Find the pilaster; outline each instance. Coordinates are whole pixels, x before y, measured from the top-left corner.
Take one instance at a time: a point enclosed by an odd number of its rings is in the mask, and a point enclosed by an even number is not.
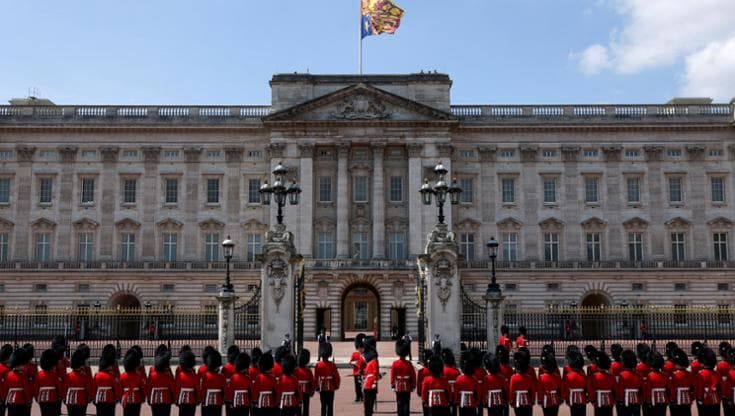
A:
[[[350,197],[351,193],[349,189],[348,157],[350,148],[350,144],[342,144],[337,147],[338,159],[337,197],[337,221],[336,230],[337,236],[336,240],[337,244],[337,257],[345,259],[350,257],[349,231],[349,213]]]
[[[14,242],[12,246],[13,256],[17,261],[27,260],[31,258],[29,251],[30,240],[29,229],[29,214],[35,201],[31,193],[32,183],[37,180],[32,173],[32,164],[33,158],[36,148],[31,146],[17,146],[15,150],[18,160],[18,167],[16,173],[16,178],[27,178],[27,180],[17,180],[18,193],[17,206],[15,225],[13,230]]]
[[[230,224],[238,224],[240,221],[240,216],[241,204],[243,199],[241,195],[242,189],[242,177],[241,172],[244,149],[243,147],[238,146],[236,147],[227,147],[224,149],[225,153],[226,167],[226,174],[223,179],[226,183],[222,184],[227,193],[224,195],[227,218]],[[237,230],[234,229],[230,230],[233,234],[238,235],[241,230],[238,226]]]
[[[302,191],[300,195],[299,212],[300,225],[299,236],[299,250],[302,255],[307,258],[313,257],[313,243],[314,191],[313,163],[314,159],[315,145],[311,143],[299,145],[300,161],[300,184]]]
[[[149,146],[142,149],[144,157],[144,166],[143,189],[142,195],[144,196],[142,213],[141,238],[142,248],[141,260],[154,260],[156,251],[155,238],[155,213],[160,201],[161,195],[158,191],[159,174],[158,169],[161,147]]]
[[[238,298],[233,291],[221,289],[217,296],[218,304],[218,350],[222,355],[226,355],[228,347],[235,344],[235,324],[234,313],[235,303]]]
[[[372,226],[373,235],[372,240],[372,258],[384,258],[386,249],[385,244],[385,184],[383,163],[385,147],[385,143],[372,143],[373,171]]]
[[[182,242],[184,258],[193,260],[200,258],[199,252],[202,243],[199,235],[198,216],[199,208],[198,204],[199,198],[200,165],[201,154],[203,149],[200,147],[185,147],[184,152],[186,162],[186,169],[183,180],[185,184],[187,192],[187,196],[184,202],[184,216],[185,220],[183,229]]]
[[[409,255],[412,259],[423,252],[422,242],[424,234],[423,231],[423,206],[419,192],[418,192],[423,182],[422,162],[423,144],[417,143],[409,143],[408,146],[408,188],[407,192],[409,205],[409,250]]]
[[[644,150],[648,164],[648,187],[650,202],[650,225],[648,233],[650,244],[651,244],[650,251],[651,260],[665,260],[665,238],[666,234],[664,224],[665,220],[664,216],[665,206],[668,200],[667,188],[667,184],[663,175],[661,162],[664,149],[663,146],[644,146]],[[645,244],[644,246],[644,259],[645,257]]]
[[[73,205],[76,201],[75,197],[74,188],[76,166],[75,163],[78,148],[71,146],[65,146],[58,148],[61,164],[61,172],[59,176],[59,203],[58,218],[55,237],[56,241],[56,245],[52,251],[56,260],[72,259],[73,255],[71,247],[74,236],[72,230],[72,221]]]
[[[119,154],[119,147],[103,147],[99,149],[102,157],[102,170],[100,174],[101,202],[101,214],[100,231],[98,236],[99,252],[99,260],[113,260],[114,225],[114,216],[116,209],[116,204],[120,203],[120,198],[116,198],[116,189],[121,189],[120,183],[116,185],[116,167]]]

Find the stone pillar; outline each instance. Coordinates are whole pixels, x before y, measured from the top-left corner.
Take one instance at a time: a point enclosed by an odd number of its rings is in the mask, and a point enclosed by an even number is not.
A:
[[[72,230],[72,215],[74,211],[74,205],[80,203],[74,191],[76,158],[78,147],[65,146],[58,149],[61,163],[61,172],[59,179],[59,203],[58,218],[55,238],[56,242],[53,252],[55,260],[71,260],[75,254],[73,248],[74,234]]]
[[[522,211],[522,217],[528,220],[528,225],[523,227],[523,240],[525,245],[524,256],[527,260],[535,260],[539,259],[542,252],[540,245],[542,238],[538,221],[539,198],[538,191],[538,177],[536,162],[539,147],[531,145],[521,145],[520,152],[523,169],[519,178],[519,183],[516,189],[516,204]]]
[[[144,162],[143,195],[145,195],[144,203],[142,209],[141,239],[142,243],[141,260],[154,260],[156,251],[155,232],[155,214],[160,203],[161,194],[158,191],[157,184],[159,180],[158,166],[161,148],[159,147],[143,147]],[[179,189],[179,200],[183,199],[183,194]]]
[[[667,235],[664,223],[665,221],[664,215],[665,209],[668,205],[668,182],[664,176],[662,165],[663,146],[649,145],[651,146],[644,146],[644,150],[648,164],[648,188],[650,220],[650,226],[648,234],[650,237],[650,248],[646,249],[644,238],[644,249],[643,256],[644,260],[665,260],[665,236]],[[649,258],[646,252],[651,253]]]
[[[116,171],[115,166],[117,162],[119,153],[119,147],[104,147],[99,150],[102,156],[102,170],[100,176],[101,200],[100,199],[101,210],[100,233],[98,236],[99,240],[99,260],[113,260],[114,224],[114,216],[116,209],[116,204],[119,204],[122,198],[115,199],[116,189],[122,189],[122,184],[116,181],[115,173]]]
[[[235,324],[234,313],[235,303],[238,298],[233,290],[226,290],[226,288],[222,287],[219,292],[217,297],[218,303],[218,349],[221,354],[225,355],[229,346],[234,345],[235,335]]]
[[[243,158],[244,148],[238,146],[225,147],[226,171],[225,177],[222,180],[221,188],[227,193],[223,195],[226,202],[227,219],[230,224],[238,224],[240,220],[240,215],[242,199],[241,192],[242,187],[241,184],[242,179],[241,166]],[[228,230],[237,236],[241,231],[241,227],[237,229]]]
[[[450,348],[454,351],[460,351],[461,335],[461,308],[460,283],[457,264],[458,249],[454,233],[449,231],[446,224],[439,224],[429,235],[424,254],[419,257],[420,267],[425,271],[423,277],[426,281],[425,314],[427,325],[426,340],[430,342],[434,339],[435,335],[439,335],[444,348]]]
[[[627,197],[627,186],[625,182],[626,178],[622,177],[621,170],[621,160],[622,146],[618,145],[609,145],[602,148],[603,154],[607,168],[606,182],[607,184],[607,207],[604,212],[606,221],[608,225],[607,234],[607,259],[622,259],[627,257],[627,239],[624,239],[625,235],[622,225],[623,219],[622,215]],[[617,195],[618,192],[623,192],[623,195]]]
[[[487,309],[487,321],[486,325],[487,331],[487,345],[488,351],[494,353],[498,344],[501,333],[500,329],[503,324],[504,306],[504,300],[505,298],[500,291],[488,291],[484,297]]]
[[[186,198],[181,201],[184,208],[184,222],[182,236],[183,258],[189,260],[197,260],[201,259],[200,251],[202,242],[199,236],[198,216],[200,205],[199,206],[200,160],[202,151],[202,147],[186,147],[184,150],[186,165],[184,176],[181,187],[186,187]],[[162,181],[162,190],[165,185]]]
[[[38,185],[38,180],[32,173],[32,164],[33,158],[36,148],[28,146],[19,146],[15,148],[17,156],[18,164],[15,177],[13,180],[18,188],[18,195],[15,226],[13,231],[14,239],[13,258],[16,260],[26,260],[32,258],[31,241],[32,235],[29,234],[29,214],[37,201],[36,196],[31,195],[32,183],[34,180]],[[25,180],[18,180],[23,177]]]
[[[383,161],[384,157],[385,143],[372,143],[373,169],[373,195],[372,202],[373,206],[372,217],[372,230],[373,234],[372,243],[372,258],[380,259],[385,258],[386,251],[385,242],[385,193],[384,186],[385,182],[384,177]]]
[[[408,188],[407,192],[409,207],[409,235],[408,239],[409,245],[409,257],[413,258],[422,253],[423,225],[422,213],[423,211],[423,206],[419,190],[423,184],[422,157],[423,145],[418,143],[408,144]]]
[[[264,350],[275,350],[281,343],[285,334],[294,334],[295,322],[295,295],[294,288],[296,267],[303,257],[296,254],[292,233],[286,231],[285,225],[277,224],[273,230],[267,232],[263,249],[263,268],[261,274],[261,306],[260,310],[261,328],[261,346]]]
[[[314,158],[314,144],[299,144],[300,158],[300,184],[302,191],[300,195],[299,212],[300,223],[299,236],[299,251],[304,257],[309,258],[313,257],[313,214],[314,206],[313,202],[314,196],[313,162]]]
[[[563,208],[560,213],[563,220],[567,225],[567,231],[564,235],[563,242],[564,251],[563,256],[569,259],[580,260],[587,257],[581,252],[583,246],[581,241],[582,233],[578,231],[582,220],[580,205],[576,202],[578,201],[579,189],[584,189],[578,185],[579,181],[578,157],[581,148],[577,146],[562,146],[561,151],[563,163],[563,175],[560,181],[563,185],[559,184],[562,192],[564,192],[564,197],[562,197],[560,192],[557,192],[558,202],[562,203]]]
[[[705,215],[707,198],[706,189],[711,187],[706,171],[705,158],[706,147],[702,145],[692,144],[685,146],[687,152],[689,163],[688,173],[692,176],[687,179],[689,184],[693,185],[686,188],[691,190],[691,195],[685,195],[688,207],[691,207],[692,219],[692,227],[689,231],[691,236],[688,242],[686,255],[688,260],[702,260],[707,259],[710,252],[708,249],[708,238],[709,234]],[[704,186],[698,186],[695,184],[701,184]]]
[[[337,190],[337,234],[336,239],[337,257],[345,259],[350,257],[349,230],[349,215],[350,197],[351,193],[349,187],[348,158],[350,148],[349,145],[341,145],[337,147],[338,155],[338,167]]]

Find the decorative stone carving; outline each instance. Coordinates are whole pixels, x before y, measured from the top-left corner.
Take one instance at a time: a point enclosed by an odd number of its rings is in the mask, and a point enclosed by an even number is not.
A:
[[[562,146],[561,149],[562,157],[563,161],[568,162],[572,162],[577,161],[579,153],[581,149],[579,146]]]
[[[454,229],[460,231],[475,231],[479,230],[482,225],[482,223],[478,221],[471,218],[466,218],[462,220],[454,223]]]
[[[216,229],[220,230],[224,229],[225,225],[225,223],[214,218],[210,218],[200,222],[198,224],[201,229]]]
[[[306,143],[302,144],[299,144],[298,147],[301,159],[302,158],[304,158],[311,159],[315,157],[315,145],[312,143]]]
[[[409,143],[407,146],[408,154],[409,158],[419,158],[422,156],[423,148],[423,144],[417,143]]]
[[[618,145],[611,145],[609,146],[603,146],[602,149],[604,156],[605,161],[612,162],[619,162],[621,159],[622,150],[622,146]]]
[[[383,103],[376,99],[365,95],[357,95],[348,98],[341,104],[338,111],[332,113],[332,116],[338,119],[353,120],[377,120],[390,118],[390,114]]]
[[[65,146],[57,148],[60,156],[60,161],[70,163],[75,161],[77,152],[78,152],[78,148],[73,146]]]
[[[478,146],[478,152],[480,156],[480,161],[485,162],[492,162],[496,161],[497,153],[497,146]]]
[[[243,159],[244,148],[240,147],[226,147],[224,150],[226,163],[240,163]]]
[[[349,156],[350,148],[351,147],[350,143],[342,143],[337,145],[337,152],[338,158],[346,158]]]
[[[399,280],[394,280],[392,287],[392,289],[393,295],[396,300],[400,300],[404,295],[405,291],[405,286],[403,282]]]
[[[538,147],[529,145],[520,145],[521,161],[524,162],[535,162],[537,157],[538,151]]]
[[[426,248],[426,252],[429,253],[440,250],[447,249],[458,251],[457,249],[456,236],[454,232],[448,230],[447,224],[437,224],[436,228],[428,235]]]
[[[292,244],[293,238],[293,234],[285,230],[286,227],[285,224],[276,224],[274,230],[271,230],[266,233],[266,240],[267,244]]]
[[[704,161],[705,157],[706,146],[702,145],[693,144],[685,146],[690,161]]]
[[[118,229],[120,231],[132,231],[140,229],[141,223],[130,218],[125,218],[115,223],[115,225]]]
[[[18,158],[18,162],[32,162],[33,158],[36,148],[32,146],[17,146],[15,150]]]
[[[509,217],[497,222],[497,226],[499,230],[519,230],[523,227],[523,222],[513,217]]]
[[[12,230],[14,223],[4,218],[0,217],[0,230],[6,232]]]
[[[101,147],[100,152],[102,157],[102,161],[106,163],[112,163],[117,162],[119,153],[119,147]]]
[[[585,231],[599,231],[605,229],[607,226],[607,222],[597,217],[592,217],[580,223],[582,227]]]
[[[708,221],[707,220],[707,225],[712,228],[715,229],[728,229],[732,227],[733,225],[733,221],[725,217],[720,216]]]
[[[686,230],[691,226],[691,222],[683,217],[677,216],[668,221],[665,222],[666,227],[670,229]]]
[[[279,143],[274,143],[274,144],[267,145],[266,150],[268,154],[268,158],[272,159],[275,158],[279,158],[283,157],[284,147],[284,145]]]
[[[551,217],[544,220],[539,223],[540,228],[545,231],[561,231],[564,227],[564,222],[554,217]]]
[[[371,147],[373,159],[383,159],[385,150],[386,144],[385,142],[375,142],[370,144]]]
[[[30,223],[32,229],[36,230],[43,229],[48,230],[52,230],[56,227],[57,223],[44,217],[42,217]]]
[[[264,233],[267,229],[267,225],[255,219],[251,219],[241,224],[241,226],[246,233]]]
[[[646,155],[646,160],[650,162],[651,161],[661,161],[664,149],[664,146],[652,145],[644,146],[643,148]]]
[[[287,281],[288,273],[288,263],[279,256],[274,256],[266,267],[267,267],[268,284],[271,288],[274,301],[275,299],[277,310],[280,306],[280,304],[285,295],[285,292],[288,285]]]
[[[147,146],[142,148],[142,152],[144,156],[144,162],[149,163],[158,163],[160,156],[161,148],[156,146]]]
[[[623,222],[624,228],[628,230],[642,230],[647,228],[649,224],[648,220],[638,217],[634,217],[630,219]]]
[[[445,257],[441,257],[433,264],[433,272],[434,284],[436,287],[437,296],[443,307],[446,308],[446,305],[451,296],[454,277],[454,267],[451,261]]]
[[[183,223],[182,222],[172,218],[166,218],[164,219],[155,224],[161,229],[178,230],[179,230],[183,227]]]
[[[185,147],[183,151],[184,151],[185,159],[187,163],[198,163],[200,160],[202,149],[201,147]]]
[[[72,223],[75,229],[80,230],[92,230],[96,229],[99,225],[99,223],[89,218],[84,217]]]

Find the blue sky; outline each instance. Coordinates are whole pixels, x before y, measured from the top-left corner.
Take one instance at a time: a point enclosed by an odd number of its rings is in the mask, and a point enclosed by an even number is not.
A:
[[[60,103],[121,104],[266,104],[271,101],[268,81],[275,72],[350,73],[357,72],[358,0],[210,0],[204,1],[140,0],[114,1],[72,0],[0,0],[0,23],[5,37],[0,55],[0,100],[27,95],[28,87],[38,87],[42,95]],[[395,0],[407,13],[395,36],[368,37],[364,42],[365,73],[405,73],[433,70],[449,74],[453,80],[453,104],[496,103],[659,103],[680,95],[708,95],[727,102],[735,93],[735,34],[735,11],[730,0]]]

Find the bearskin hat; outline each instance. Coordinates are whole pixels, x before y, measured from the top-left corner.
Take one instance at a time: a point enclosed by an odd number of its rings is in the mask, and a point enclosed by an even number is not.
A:
[[[209,354],[213,351],[215,351],[215,349],[213,346],[209,345],[206,345],[202,351],[202,356],[201,354],[202,362],[206,364],[206,360]]]
[[[410,351],[410,347],[409,344],[402,339],[400,339],[396,341],[395,346],[395,352],[399,357],[404,358],[409,355]]]
[[[636,347],[636,353],[638,360],[642,362],[646,362],[651,351],[651,349],[649,345],[645,343],[638,343]]]
[[[510,361],[510,353],[506,348],[502,346],[498,346],[498,348],[496,348],[496,354],[498,358],[500,363],[504,365],[509,365]]]
[[[675,348],[672,352],[672,360],[674,364],[683,368],[688,368],[690,363],[688,356],[685,351],[680,348]]]
[[[282,358],[281,364],[282,370],[284,375],[293,375],[294,372],[296,368],[296,360],[294,356],[289,354]]]
[[[672,341],[666,343],[665,348],[665,355],[670,359],[674,358],[673,357],[673,352],[678,346],[676,342]]]
[[[240,348],[236,345],[232,345],[228,347],[227,352],[227,359],[228,363],[234,363],[237,357],[240,353]]]
[[[358,333],[356,336],[354,343],[355,347],[355,349],[358,349],[363,348],[363,341],[366,335],[363,333]]]
[[[125,371],[130,373],[136,371],[140,367],[141,361],[139,354],[132,348],[127,351],[123,360],[123,366]]]
[[[205,362],[208,371],[217,371],[222,365],[222,357],[218,350],[214,350],[209,353]]]
[[[599,368],[603,370],[609,370],[611,366],[611,360],[609,356],[603,351],[598,351],[595,361],[598,367]]]
[[[500,371],[500,362],[497,356],[493,354],[489,353],[484,355],[484,361],[485,367],[490,374],[498,374]]]
[[[258,347],[254,347],[251,351],[250,355],[251,357],[251,365],[258,366],[258,364],[259,360],[263,353],[261,349]]]
[[[55,350],[60,357],[66,350],[67,348],[67,343],[66,338],[62,335],[58,335],[53,338],[51,345],[51,348]]]
[[[704,347],[700,352],[698,359],[702,364],[706,368],[713,369],[717,364],[717,357],[715,353],[709,348]]]
[[[584,367],[584,359],[582,355],[582,354],[577,351],[572,351],[567,357],[567,362],[570,368],[580,370]]]
[[[550,354],[555,355],[555,350],[552,344],[546,344],[542,346],[542,354]]]
[[[235,370],[240,373],[244,372],[248,370],[251,362],[250,356],[244,351],[238,354],[234,361]]]
[[[700,351],[704,346],[702,342],[696,341],[691,343],[691,355],[694,357],[698,357]]]
[[[258,361],[258,365],[261,372],[266,373],[271,371],[274,365],[274,360],[271,352],[267,351],[261,355]]]
[[[618,361],[621,359],[621,355],[623,351],[622,345],[618,343],[617,343],[610,345],[610,351],[611,355],[614,360]]]
[[[525,326],[520,326],[518,330],[519,334],[524,336],[527,335],[527,330]]]
[[[572,345],[568,345],[565,352],[565,357],[569,357],[570,354],[574,353],[578,353],[580,352],[578,346],[571,344]]]
[[[444,367],[443,362],[440,356],[436,355],[432,355],[430,359],[428,364],[429,372],[435,377],[440,377],[443,375],[443,371]]]
[[[735,366],[735,349],[730,349],[728,352],[727,361],[731,366]]]
[[[501,325],[500,331],[502,332],[500,333],[504,335],[509,333],[509,329],[507,325]]]
[[[113,354],[107,353],[102,353],[99,359],[99,367],[100,371],[102,371],[108,368],[116,365],[114,352]]]
[[[34,344],[26,343],[25,343],[22,348],[25,349],[27,354],[29,358],[29,360],[34,358],[35,354],[35,349],[33,345]]]
[[[433,351],[429,349],[424,349],[423,354],[422,358],[421,356],[421,361],[424,366],[428,368],[428,364],[430,360],[433,355]]]
[[[528,370],[530,363],[530,358],[529,354],[523,351],[519,351],[514,354],[514,364],[516,371],[520,373],[524,373]]]
[[[587,345],[584,347],[584,351],[586,356],[589,360],[594,361],[595,358],[598,353],[598,350],[592,345]]]
[[[56,367],[59,360],[58,354],[52,349],[47,349],[42,352],[39,363],[42,370],[47,371],[51,370]]]
[[[159,373],[163,372],[170,367],[170,361],[171,357],[167,350],[166,352],[155,356],[154,362],[154,366],[155,370]]]
[[[27,352],[22,348],[17,348],[11,354],[8,367],[12,369],[18,367],[25,365],[28,361],[26,357]]]
[[[542,367],[546,372],[551,373],[555,373],[558,369],[558,365],[554,354],[549,353],[545,354],[542,354],[540,358]]]
[[[0,349],[0,363],[7,363],[10,358],[13,352],[13,346],[10,344],[4,344]]]
[[[180,353],[179,358],[179,365],[182,369],[189,370],[194,368],[195,364],[195,356],[193,352],[189,349],[190,350],[185,350]]]
[[[319,357],[325,360],[332,356],[333,348],[330,342],[323,342],[325,343],[320,343],[319,348]]]
[[[77,369],[83,368],[85,366],[86,358],[85,352],[82,350],[76,349],[72,354],[71,358],[71,362],[70,364],[72,369],[76,370]]]
[[[114,354],[116,354],[116,347],[112,344],[107,344],[103,346],[101,353],[101,355],[113,353]]]
[[[445,366],[448,366],[453,367],[456,365],[456,361],[455,356],[453,352],[450,348],[444,348],[441,353]]]
[[[376,341],[375,337],[371,336],[366,336],[363,340],[363,348],[366,350],[376,350]]]
[[[310,351],[307,349],[301,349],[299,352],[297,359],[297,363],[299,367],[305,368],[309,365],[311,357]]]
[[[477,366],[477,352],[471,349],[463,352],[461,356],[461,360],[460,366],[463,374],[469,375],[473,374],[474,371]]]
[[[648,363],[653,369],[660,370],[663,366],[664,362],[664,358],[663,357],[659,352],[655,351],[651,351],[648,356]]]
[[[184,345],[183,344],[179,350],[179,354],[180,356],[182,352],[187,351],[192,351],[191,345],[185,344]]]
[[[286,346],[280,346],[276,348],[274,355],[274,361],[280,363],[286,356],[290,355],[290,348]]]
[[[132,346],[131,347],[130,349],[134,350],[138,355],[142,362],[144,355],[142,347],[139,345],[136,344]]]
[[[154,356],[161,355],[167,352],[169,352],[169,350],[166,344],[159,344],[154,351]]]
[[[625,369],[634,370],[637,364],[637,360],[635,352],[626,349],[622,352],[621,357],[623,366]]]
[[[729,352],[732,348],[730,343],[726,341],[722,341],[719,345],[719,353],[722,358],[726,358],[727,357]]]

